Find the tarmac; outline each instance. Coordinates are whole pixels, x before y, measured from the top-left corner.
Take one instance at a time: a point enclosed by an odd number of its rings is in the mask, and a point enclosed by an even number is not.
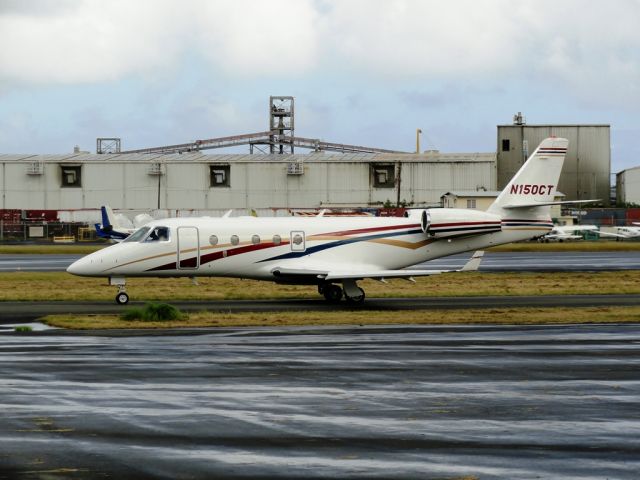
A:
[[[259,312],[344,311],[344,312],[369,310],[384,311],[439,309],[477,309],[531,307],[577,307],[638,306],[640,302],[640,295],[630,294],[615,294],[599,295],[584,295],[496,296],[385,298],[368,298],[363,305],[353,306],[345,302],[337,304],[327,302],[323,299],[239,300],[183,301],[173,301],[170,303],[185,312],[207,311],[224,313],[235,312]],[[118,305],[113,301],[91,302],[76,301],[22,302],[4,301],[0,310],[0,323],[30,322],[49,314],[117,314],[132,306],[144,306],[146,302],[134,301],[125,306]]]
[[[0,478],[145,479],[263,478],[542,479],[637,479],[640,471],[640,324],[559,326],[420,326],[206,329],[191,334],[162,331],[153,336],[59,334],[54,331],[24,335],[2,335],[0,343]]]

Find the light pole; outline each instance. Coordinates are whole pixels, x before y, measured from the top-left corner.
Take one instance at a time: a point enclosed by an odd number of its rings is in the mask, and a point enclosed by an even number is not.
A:
[[[416,153],[419,154],[420,152],[420,136],[422,132],[422,130],[418,128],[416,131]]]

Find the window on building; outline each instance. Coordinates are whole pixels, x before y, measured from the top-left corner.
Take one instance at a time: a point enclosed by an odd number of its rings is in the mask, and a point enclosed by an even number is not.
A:
[[[372,184],[374,188],[393,188],[395,185],[395,164],[371,164],[371,172]]]
[[[230,165],[210,165],[210,187],[230,187]]]
[[[503,139],[502,142],[502,150],[503,152],[507,152],[510,151],[510,140],[508,139]]]
[[[476,209],[476,199],[467,199],[467,208],[470,209]]]
[[[81,165],[61,165],[61,173],[62,181],[61,183],[62,187],[81,187]]]

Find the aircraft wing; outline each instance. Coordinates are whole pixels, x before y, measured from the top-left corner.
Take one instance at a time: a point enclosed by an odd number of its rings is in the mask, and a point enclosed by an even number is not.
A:
[[[582,239],[583,237],[579,235],[563,234],[548,234],[543,236],[543,238],[551,240],[575,240]]]
[[[564,226],[556,227],[559,231],[564,232],[585,231],[594,231],[599,229],[596,225],[572,225],[570,226]]]
[[[619,233],[604,232],[600,231],[599,234],[601,236],[605,236],[621,238],[630,238],[630,236],[629,235],[617,234]]]
[[[346,270],[299,268],[276,267],[271,270],[272,274],[277,277],[294,277],[311,276],[329,281],[333,280],[356,279],[361,279],[368,278],[380,280],[388,278],[400,278],[411,279],[412,277],[433,275],[445,273],[464,271],[475,271],[478,269],[485,251],[477,251],[465,265],[461,269],[453,270],[420,270],[402,269],[398,270],[366,269],[360,270],[354,269]]]

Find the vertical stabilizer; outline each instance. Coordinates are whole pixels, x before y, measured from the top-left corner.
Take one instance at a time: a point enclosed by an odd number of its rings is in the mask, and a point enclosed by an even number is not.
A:
[[[536,204],[540,204],[540,208],[553,202],[568,145],[568,139],[551,137],[544,140],[527,160],[487,211],[491,213],[504,214],[504,209],[523,208],[536,208]]]

